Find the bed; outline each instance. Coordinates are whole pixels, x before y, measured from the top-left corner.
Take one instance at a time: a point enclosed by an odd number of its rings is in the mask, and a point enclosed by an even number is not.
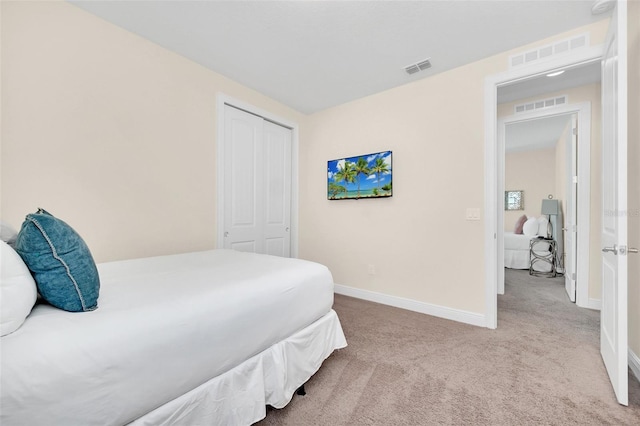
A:
[[[529,269],[530,265],[530,251],[529,251],[531,239],[538,238],[537,235],[532,236],[523,234],[516,234],[512,232],[504,232],[504,263],[506,268],[517,269]]]
[[[333,278],[325,266],[308,261],[225,250],[208,251],[97,264],[101,283],[98,309],[88,312],[67,312],[44,303],[37,303],[22,325],[1,339],[1,425],[138,425],[251,424],[265,417],[267,404],[280,409],[290,401],[295,391],[309,379],[333,351],[347,345],[338,317],[333,309]]]
[[[530,246],[531,240],[547,235],[548,220],[544,215],[538,218],[532,217],[526,219],[520,228],[520,233],[504,231],[504,267],[514,269],[529,269],[531,264]],[[548,266],[545,265],[534,265],[534,269],[544,269]],[[544,270],[540,272],[549,272]],[[540,248],[545,249],[541,245]]]

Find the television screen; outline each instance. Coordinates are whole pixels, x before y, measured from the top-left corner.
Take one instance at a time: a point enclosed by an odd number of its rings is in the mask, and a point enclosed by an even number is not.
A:
[[[354,199],[392,197],[392,151],[385,151],[376,153],[345,158],[328,161],[327,171],[328,183],[327,189],[329,200]]]

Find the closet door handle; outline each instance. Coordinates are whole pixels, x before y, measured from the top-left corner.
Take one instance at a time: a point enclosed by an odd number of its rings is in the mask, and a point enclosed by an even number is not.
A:
[[[602,250],[602,252],[611,252],[615,255],[617,255],[618,252],[617,245],[612,246],[614,247],[604,247]]]

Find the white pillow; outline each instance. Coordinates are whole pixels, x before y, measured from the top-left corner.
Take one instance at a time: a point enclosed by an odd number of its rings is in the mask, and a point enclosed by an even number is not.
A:
[[[19,254],[6,243],[0,240],[0,335],[4,336],[17,330],[23,323],[31,311],[37,299],[37,290],[35,282],[29,270]]]
[[[523,226],[523,234],[529,236],[536,236],[538,231],[538,222],[536,218],[532,217],[528,219],[527,220]]]
[[[548,228],[548,224],[549,222],[547,217],[546,216],[542,216],[538,218],[538,228],[537,235],[544,237],[547,237]]]
[[[16,240],[18,233],[12,226],[5,222],[0,221],[0,240],[5,242],[11,246],[13,246]]]

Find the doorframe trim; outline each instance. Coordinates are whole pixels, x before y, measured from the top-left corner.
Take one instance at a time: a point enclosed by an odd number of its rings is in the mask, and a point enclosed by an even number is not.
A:
[[[591,169],[590,165],[591,155],[591,101],[554,107],[547,109],[512,115],[500,118],[498,122],[498,128],[497,155],[504,154],[504,137],[506,125],[526,121],[555,116],[578,114],[578,146],[588,146],[589,149],[578,149],[577,164],[578,171],[577,212],[577,224],[589,224],[585,226],[578,225],[576,235],[578,239],[577,252],[576,282],[581,282],[576,291],[576,305],[587,308],[591,308],[589,297],[589,290],[590,276],[589,269],[590,241]],[[500,283],[504,284],[504,257],[497,256],[498,266],[498,290],[500,290]],[[504,189],[504,173],[498,173],[498,185]],[[497,239],[500,244],[500,237],[504,235],[504,226],[497,228]],[[500,209],[496,213],[504,218],[504,211]],[[568,170],[564,178],[565,184],[570,172]],[[503,157],[502,162],[503,167],[505,162]],[[501,162],[498,158],[498,168]]]
[[[500,73],[485,77],[484,100],[484,113],[485,143],[484,168],[485,172],[484,181],[485,235],[484,239],[485,265],[485,326],[494,330],[497,326],[497,302],[498,254],[497,249],[498,209],[503,200],[497,192],[498,188],[498,175],[497,167],[498,163],[497,136],[497,90],[500,86],[542,75],[561,68],[573,67],[600,60],[603,53],[603,45],[596,45],[577,51],[570,52],[564,56],[540,63],[526,65]]]
[[[291,172],[291,234],[290,249],[291,257],[298,258],[299,214],[299,186],[298,182],[299,170],[298,160],[299,146],[299,126],[297,122],[285,119],[273,113],[222,93],[218,93],[216,97],[216,124],[217,128],[216,135],[216,196],[217,204],[216,213],[217,217],[216,224],[216,248],[224,248],[224,207],[224,146],[225,124],[225,104],[234,107],[260,117],[266,120],[290,129],[292,133]]]

